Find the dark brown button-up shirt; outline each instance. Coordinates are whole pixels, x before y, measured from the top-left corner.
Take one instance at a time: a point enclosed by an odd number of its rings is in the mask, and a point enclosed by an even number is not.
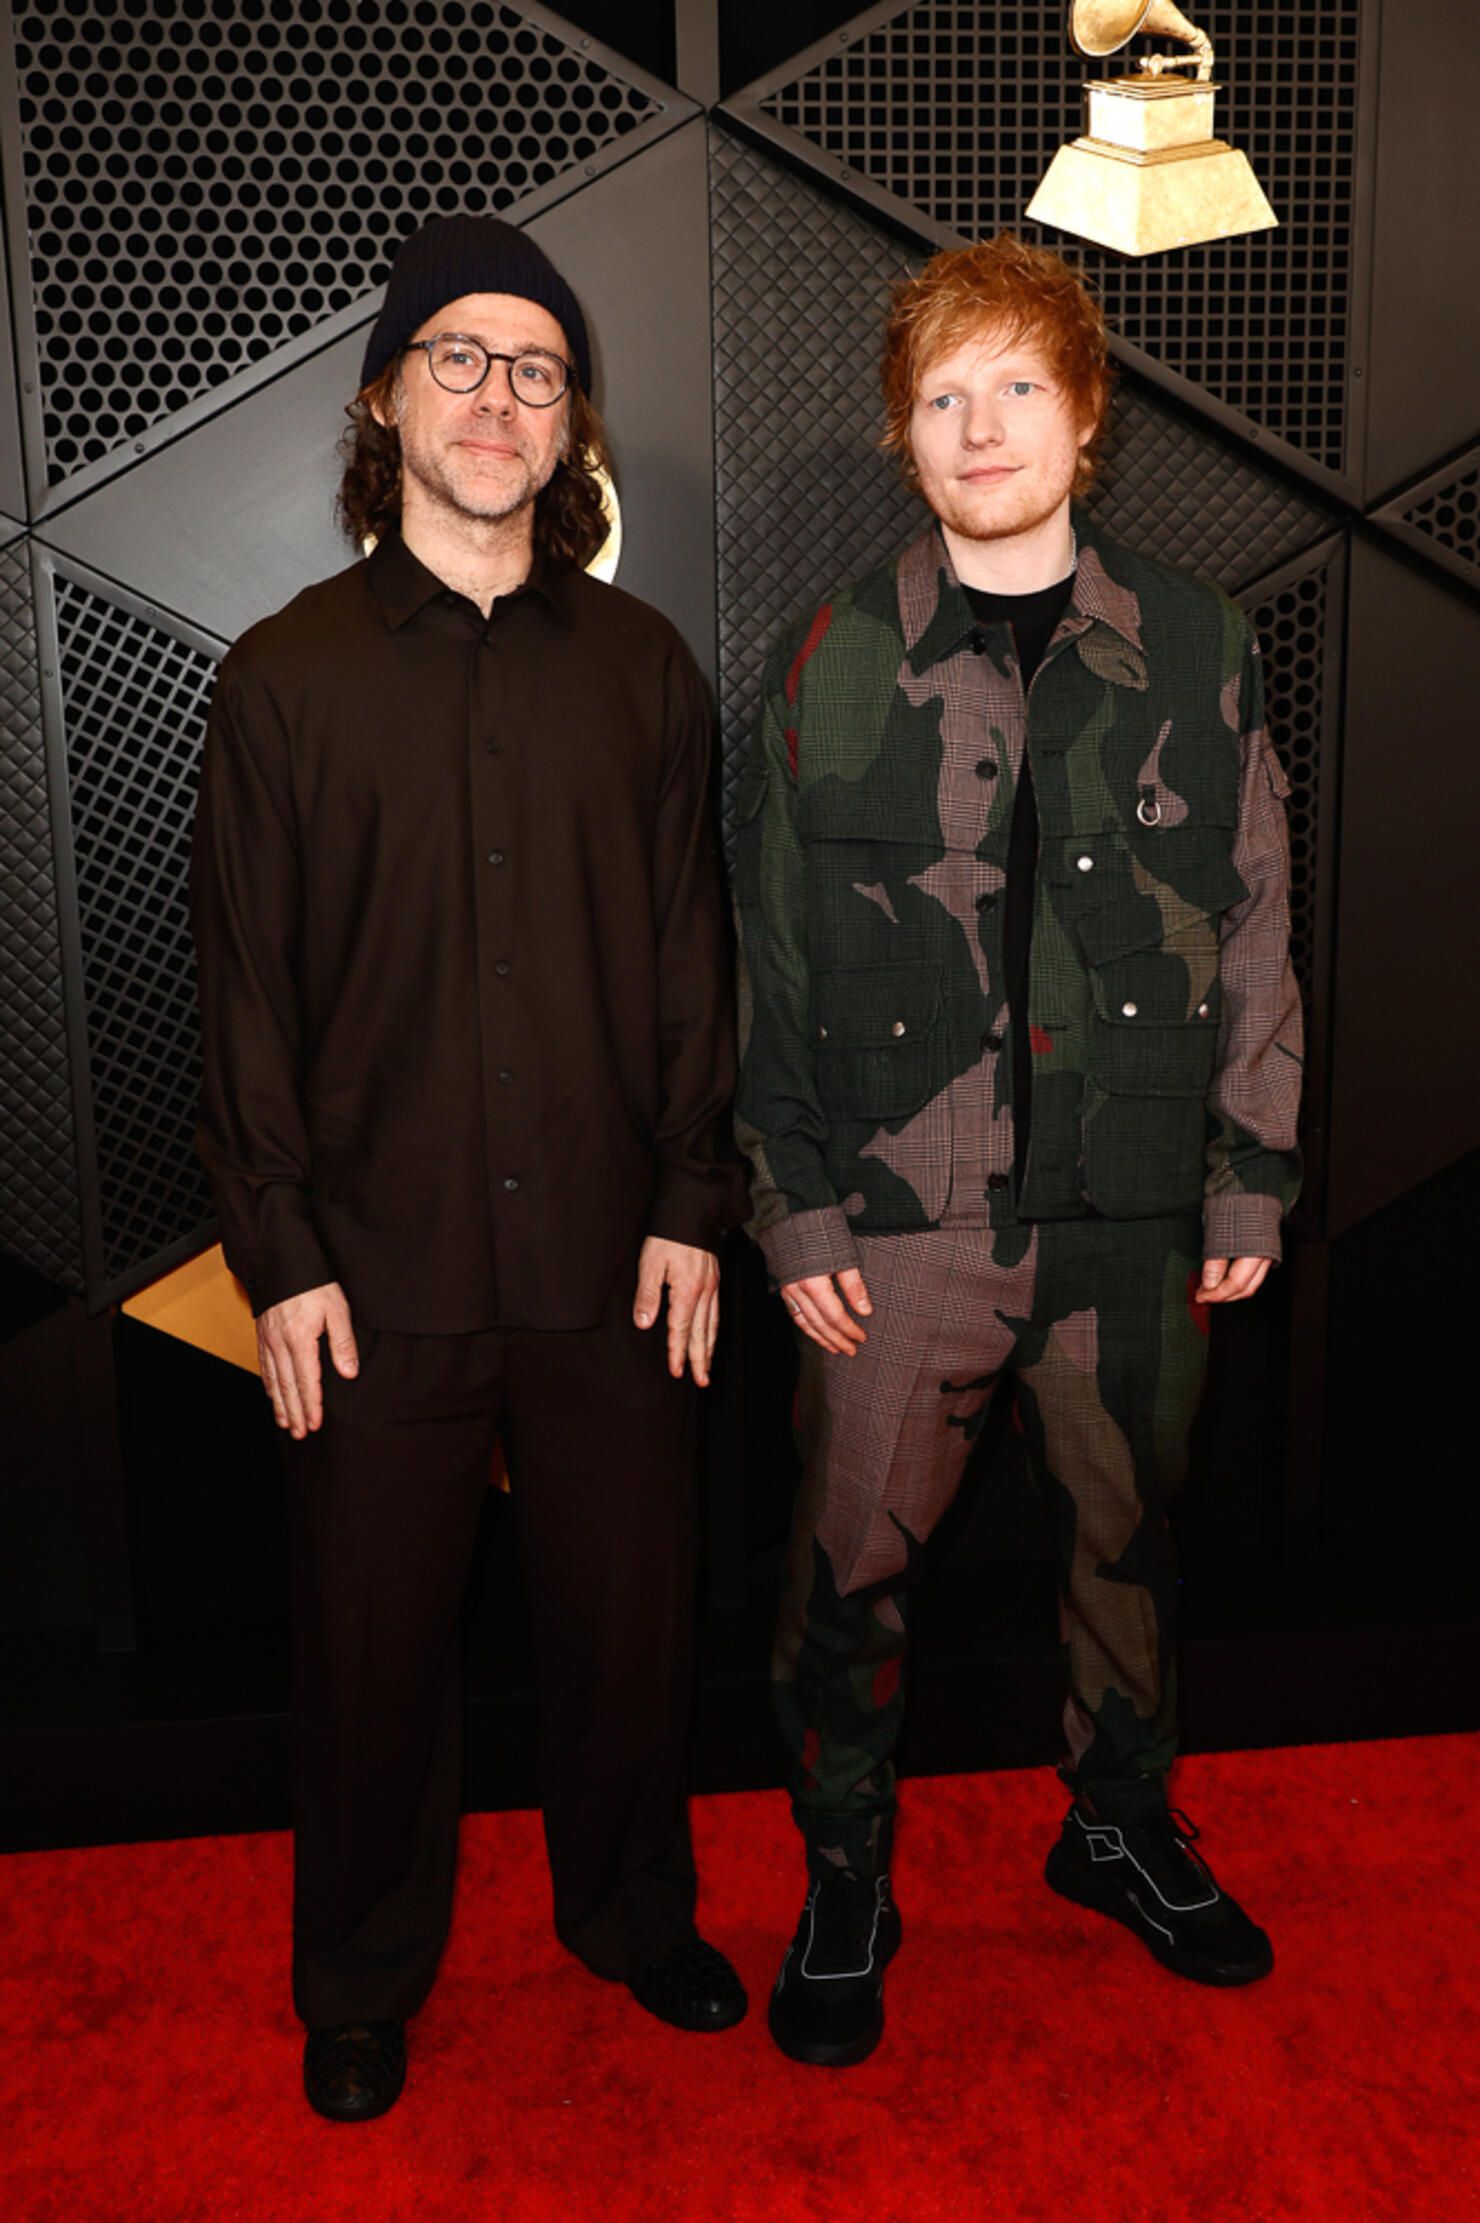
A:
[[[707,799],[711,722],[697,670],[670,623],[632,596],[537,558],[528,586],[484,616],[425,569],[393,534],[367,560],[306,592],[241,638],[223,663],[208,728],[191,884],[206,1062],[199,1144],[214,1188],[228,1260],[260,1310],[304,1289],[339,1279],[361,1324],[406,1333],[462,1333],[497,1325],[571,1330],[596,1323],[631,1245],[644,1232],[710,1248],[744,1206],[725,1116],[733,1084],[732,1028]]]

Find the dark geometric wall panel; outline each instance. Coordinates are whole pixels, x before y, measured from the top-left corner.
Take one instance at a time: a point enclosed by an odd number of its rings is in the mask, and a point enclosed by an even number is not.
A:
[[[1179,416],[1145,386],[1124,375],[1117,385],[1099,473],[1089,501],[1096,515],[1117,537],[1207,579],[1232,595],[1270,572],[1332,529],[1335,513],[1313,497],[1253,463],[1209,426]]]
[[[921,261],[874,226],[725,132],[711,130],[711,178],[719,665],[726,825],[757,704],[765,652],[783,621],[884,554],[917,529],[921,507],[874,445],[879,425],[878,340],[892,285]]]
[[[588,40],[486,0],[120,0],[23,0],[14,13],[20,132],[48,484],[99,460],[383,285],[398,240],[431,214],[457,209],[502,211],[568,172],[586,170],[665,104],[594,61]]]
[[[739,140],[717,130],[711,133],[721,691],[728,805],[749,743],[765,650],[784,621],[916,532],[926,512],[874,445],[883,421],[876,364],[892,283],[921,259],[865,219]],[[1210,428],[1187,421],[1144,385],[1124,376],[1116,389],[1102,472],[1088,506],[1114,535],[1237,593],[1331,533],[1332,511],[1251,462]],[[779,364],[819,366],[803,411],[777,405]],[[788,251],[798,236],[808,241],[804,260]]]
[[[5,794],[0,816],[0,1199],[0,1247],[13,1260],[77,1293],[83,1286],[82,1247],[56,877],[42,718],[29,550],[23,538],[13,537],[0,550],[0,774]]]
[[[56,587],[61,694],[66,740],[101,1228],[102,1279],[110,1296],[207,1221],[211,1204],[192,1138],[201,1074],[194,967],[186,901],[186,869],[206,711],[215,675],[216,658],[98,591],[58,572]]]
[[[1375,513],[1375,520],[1475,586],[1480,586],[1480,450],[1447,465]]]
[[[1476,1146],[1474,983],[1480,975],[1480,931],[1474,899],[1476,828],[1480,823],[1480,749],[1476,748],[1474,704],[1480,699],[1480,604],[1358,532],[1352,539],[1334,978],[1329,1234],[1339,1234]]]
[[[1349,467],[1348,376],[1352,366],[1353,258],[1359,0],[1202,0],[1190,12],[1212,38],[1217,54],[1218,132],[1246,152],[1281,221],[1277,230],[1132,262],[1024,222],[1024,212],[1057,147],[1083,130],[1086,65],[1067,45],[1062,0],[1021,0],[1013,6],[922,0],[910,9],[874,8],[830,42],[831,50],[789,80],[752,89],[764,113],[913,209],[931,234],[973,238],[1007,227],[1073,254],[1094,276],[1117,334],[1321,466],[1339,474]]]
[[[664,609],[712,677],[714,646],[712,444],[708,236],[704,125],[697,119],[666,133],[526,226],[566,276],[591,319],[598,405],[607,424],[624,519],[619,584]],[[41,529],[48,544],[225,641],[312,583],[348,565],[355,553],[335,525],[336,443],[358,375],[366,331],[364,323],[59,510]],[[229,529],[223,529],[223,491],[229,503]]]

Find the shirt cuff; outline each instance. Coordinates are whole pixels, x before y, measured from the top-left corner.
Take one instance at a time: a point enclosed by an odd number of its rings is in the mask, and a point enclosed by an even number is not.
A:
[[[853,1233],[840,1204],[800,1211],[765,1227],[757,1233],[773,1280],[777,1286],[820,1275],[827,1275],[859,1267],[859,1258]]]
[[[1282,1205],[1276,1196],[1234,1191],[1207,1198],[1204,1207],[1204,1257],[1214,1258],[1265,1257],[1277,1262],[1283,1257],[1281,1237]]]
[[[227,1250],[226,1261],[247,1294],[254,1317],[296,1295],[337,1282],[339,1278],[310,1223],[299,1223],[288,1231],[270,1263],[240,1261]]]
[[[710,1174],[697,1175],[683,1168],[664,1168],[660,1175],[657,1190],[646,1224],[646,1234],[719,1254],[726,1231],[745,1217],[744,1170],[737,1161],[734,1165],[717,1165]]]

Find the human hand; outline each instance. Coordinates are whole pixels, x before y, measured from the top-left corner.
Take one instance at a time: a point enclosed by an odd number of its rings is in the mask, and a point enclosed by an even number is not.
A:
[[[650,1328],[657,1318],[666,1285],[668,1292],[667,1344],[669,1372],[681,1379],[687,1361],[696,1384],[707,1387],[719,1320],[719,1264],[714,1254],[705,1249],[658,1237],[646,1238],[639,1257],[633,1319],[640,1330]]]
[[[861,1272],[854,1268],[839,1271],[835,1276],[826,1274],[808,1277],[782,1285],[782,1295],[799,1328],[824,1350],[852,1357],[866,1338],[866,1332],[854,1314],[871,1315],[872,1307]]]
[[[1202,1303],[1222,1303],[1239,1301],[1253,1295],[1263,1283],[1273,1261],[1265,1257],[1243,1257],[1232,1260],[1211,1257],[1203,1262],[1200,1285],[1195,1293],[1195,1301]]]
[[[288,1429],[296,1441],[321,1426],[322,1398],[318,1345],[322,1335],[328,1336],[331,1359],[340,1375],[349,1380],[358,1373],[358,1357],[348,1302],[340,1285],[335,1282],[299,1293],[264,1311],[257,1321],[259,1360],[262,1378],[279,1427]]]

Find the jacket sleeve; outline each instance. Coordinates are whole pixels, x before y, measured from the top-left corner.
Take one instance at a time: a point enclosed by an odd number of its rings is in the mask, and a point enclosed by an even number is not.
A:
[[[654,850],[653,884],[660,1047],[659,1106],[654,1138],[658,1162],[657,1185],[648,1223],[648,1234],[716,1251],[724,1231],[744,1217],[744,1176],[730,1139],[728,1115],[735,1083],[733,1005],[709,793],[713,722],[701,678],[686,650],[676,643],[666,680],[666,731]]]
[[[824,1156],[827,1129],[816,1086],[797,780],[783,681],[788,666],[785,648],[779,644],[768,666],[762,713],[741,791],[735,879],[739,920],[741,1077],[736,1104],[736,1135],[751,1164],[752,1233],[760,1243],[777,1284],[858,1267],[858,1255],[851,1228],[826,1171]]]
[[[191,915],[197,953],[204,1069],[197,1143],[213,1189],[227,1262],[247,1290],[254,1313],[336,1277],[315,1225],[310,1202],[310,1150],[299,1092],[301,1023],[296,962],[302,897],[299,853],[285,749],[266,718],[253,720],[238,660],[229,656],[219,677],[208,722],[190,876]]]
[[[1240,689],[1240,775],[1238,819],[1232,861],[1249,893],[1223,916],[1220,931],[1220,973],[1223,1001],[1217,1064],[1209,1097],[1210,1132],[1204,1213],[1204,1251],[1208,1257],[1281,1256],[1280,1223],[1299,1193],[1302,1169],[1296,1130],[1303,1069],[1303,1015],[1289,954],[1289,847],[1284,802],[1290,786],[1264,731],[1262,674],[1257,643],[1249,634]]]

